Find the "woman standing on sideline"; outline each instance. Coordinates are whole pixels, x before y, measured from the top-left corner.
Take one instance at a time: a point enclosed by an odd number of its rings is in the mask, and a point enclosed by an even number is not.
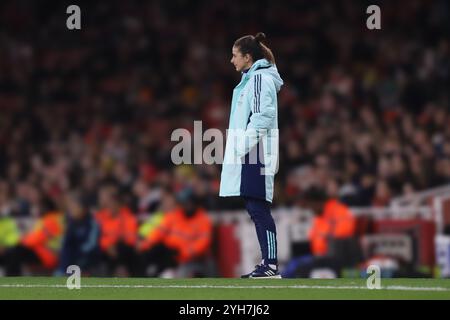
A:
[[[231,62],[242,75],[240,83],[235,87],[233,94],[224,160],[221,173],[220,196],[241,196],[245,201],[246,208],[255,225],[262,256],[262,262],[251,272],[242,276],[244,278],[281,278],[278,270],[276,226],[270,211],[273,195],[275,168],[278,164],[278,137],[277,94],[283,83],[275,65],[275,59],[270,49],[261,42],[265,39],[264,33],[259,33],[255,36],[249,35],[237,39],[232,48],[232,57]]]

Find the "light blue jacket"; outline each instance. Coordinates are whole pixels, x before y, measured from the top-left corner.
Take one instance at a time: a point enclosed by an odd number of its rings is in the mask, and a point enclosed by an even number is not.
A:
[[[278,117],[277,94],[283,84],[282,80],[275,65],[264,58],[256,61],[248,71],[242,74],[242,78],[239,84],[234,89],[232,99],[229,126],[222,170],[219,196],[223,197],[234,196],[245,196],[257,198],[272,202],[274,186],[274,177],[278,167]]]

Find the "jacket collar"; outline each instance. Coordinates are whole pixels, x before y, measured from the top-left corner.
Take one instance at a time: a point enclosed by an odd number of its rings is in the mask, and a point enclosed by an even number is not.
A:
[[[254,62],[253,64],[248,71],[244,72],[242,72],[244,78],[246,76],[250,77],[253,72],[259,69],[263,68],[267,68],[273,65],[265,58],[264,59],[260,59]]]

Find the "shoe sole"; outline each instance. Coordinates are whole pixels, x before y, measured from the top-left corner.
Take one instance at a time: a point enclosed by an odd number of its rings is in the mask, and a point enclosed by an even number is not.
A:
[[[254,277],[250,276],[249,278],[254,279],[282,279],[281,275],[275,275],[273,276],[268,276],[258,277]]]

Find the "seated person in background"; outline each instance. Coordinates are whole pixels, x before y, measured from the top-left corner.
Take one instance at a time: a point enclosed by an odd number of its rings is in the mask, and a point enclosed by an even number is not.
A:
[[[140,224],[138,231],[138,249],[141,243],[161,224],[164,218],[166,212],[170,212],[174,210],[177,206],[176,200],[174,195],[170,188],[162,188],[159,201],[155,211],[151,212],[147,218]]]
[[[20,239],[20,233],[16,222],[14,218],[10,217],[10,212],[7,208],[2,206],[1,199],[0,200],[0,267],[5,264],[5,257],[7,252],[18,244]]]
[[[101,251],[100,256],[102,261],[106,264],[108,274],[131,276],[137,276],[137,257],[135,249],[137,238],[137,229],[138,227],[137,220],[129,208],[121,205],[117,187],[113,185],[106,185],[99,190],[99,202],[101,209],[95,214],[95,218],[100,227],[100,247]],[[125,267],[125,269],[118,270],[119,267]]]
[[[95,266],[97,262],[99,251],[99,245],[100,229],[97,223],[90,213],[87,205],[82,201],[84,201],[79,193],[73,192],[66,196],[65,201],[66,223],[66,230],[64,235],[60,258],[59,266],[56,275],[66,275],[66,270],[69,265],[76,265],[80,267],[82,274],[89,274]]]
[[[204,256],[208,251],[211,240],[212,226],[212,222],[204,209],[200,207],[197,198],[191,189],[184,189],[178,196],[178,206],[173,210],[166,213],[158,226],[148,234],[139,247],[141,253],[142,263],[142,269],[146,276],[158,276],[167,269],[173,268],[196,259]]]
[[[58,263],[58,255],[60,250],[64,227],[63,215],[58,211],[52,200],[45,199],[44,209],[42,217],[38,219],[31,231],[25,234],[18,245],[8,250],[5,255],[5,267],[7,276],[18,276],[22,274],[22,267],[25,265],[38,265],[50,272],[56,268]]]
[[[355,230],[355,219],[347,206],[336,199],[328,199],[328,198],[325,192],[318,190],[313,190],[309,194],[310,201],[309,199],[310,206],[316,215],[313,222],[313,225],[309,234],[309,238],[311,243],[311,251],[316,256],[324,256],[332,253],[330,250],[330,246],[334,239],[343,239],[353,237]]]
[[[355,263],[358,258],[357,254],[357,250],[354,251],[352,239],[355,233],[356,220],[347,206],[336,199],[328,197],[325,191],[319,188],[314,187],[307,190],[303,196],[303,206],[311,209],[315,216],[308,236],[310,243],[310,251],[313,254],[293,259],[288,265],[282,276],[286,278],[297,277],[309,277],[312,270],[316,268],[327,268],[332,269],[337,277],[342,267]]]

